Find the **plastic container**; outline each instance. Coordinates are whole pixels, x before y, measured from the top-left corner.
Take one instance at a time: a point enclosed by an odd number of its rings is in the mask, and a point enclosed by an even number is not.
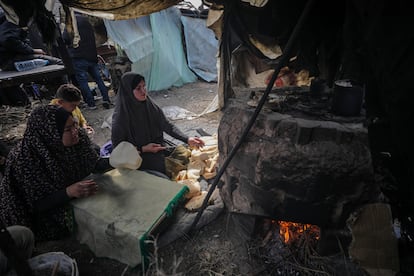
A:
[[[40,67],[45,66],[50,62],[48,60],[42,59],[32,59],[34,60],[29,60],[13,62],[15,67],[18,72],[30,70]]]
[[[332,113],[342,116],[359,116],[360,114],[363,102],[364,92],[362,87],[351,80],[337,80],[334,84],[332,104],[331,109]]]

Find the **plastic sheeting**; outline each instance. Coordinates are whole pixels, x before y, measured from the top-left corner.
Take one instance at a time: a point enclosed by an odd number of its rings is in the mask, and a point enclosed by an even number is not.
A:
[[[145,16],[137,19],[124,20],[114,21],[104,20],[105,26],[109,37],[119,45],[126,53],[133,64],[131,70],[144,76],[147,82],[151,82],[150,75],[151,68],[154,49],[153,48],[153,43],[151,27],[149,16]]]
[[[180,11],[174,7],[169,8],[169,9],[154,13],[147,17],[122,21],[114,21],[104,20],[109,37],[123,48],[132,62],[132,71],[141,74],[145,77],[148,91],[156,91],[166,89],[172,86],[182,86],[183,84],[193,82],[197,80],[196,75],[189,68],[184,53],[182,42],[181,32]]]
[[[151,69],[151,81],[149,86],[147,85],[148,89],[151,91],[166,89],[172,86],[182,86],[183,84],[193,82],[197,80],[196,76],[188,67],[183,48],[181,32],[180,12],[177,8],[173,7],[150,15],[150,20],[152,29],[154,53],[153,58],[153,65]]]
[[[145,242],[154,229],[166,218],[172,215],[175,208],[188,189],[177,183],[142,171],[123,169],[114,169],[102,175],[93,175],[92,178],[99,184],[99,192],[93,196],[72,201],[77,228],[77,237],[81,243],[86,243],[96,256],[112,258],[131,266],[135,266],[142,262],[141,257],[145,257]]]
[[[33,273],[32,275],[38,276],[45,275],[68,276],[79,276],[78,266],[75,259],[73,259],[64,253],[62,252],[47,252],[33,257],[28,260],[28,263]],[[0,274],[3,276],[18,276],[17,272],[14,269],[9,271],[5,274]]]
[[[210,29],[206,27],[206,20],[204,19],[181,16],[181,21],[183,25],[186,44],[187,58],[189,67],[201,78],[208,82],[217,81],[217,67],[218,41],[215,37],[214,32]]]

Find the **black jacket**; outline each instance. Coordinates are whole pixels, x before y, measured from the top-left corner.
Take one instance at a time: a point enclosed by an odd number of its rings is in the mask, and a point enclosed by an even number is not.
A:
[[[69,35],[65,29],[63,35],[66,45],[67,43],[69,53],[72,58],[84,59],[93,62],[98,62],[97,57],[97,51],[95,41],[95,37],[94,30],[87,17],[80,15],[76,15],[77,24],[79,32],[80,38],[79,46],[77,48],[73,48],[72,40],[70,39]]]

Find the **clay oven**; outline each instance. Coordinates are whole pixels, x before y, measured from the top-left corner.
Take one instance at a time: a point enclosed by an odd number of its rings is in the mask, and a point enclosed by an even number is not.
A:
[[[221,193],[228,210],[234,214],[248,215],[252,217],[264,217],[273,219],[318,225],[323,229],[343,229],[349,215],[360,206],[376,197],[378,190],[374,184],[373,172],[366,128],[363,125],[362,117],[345,118],[330,114],[327,100],[323,105],[310,101],[309,92],[293,92],[283,96],[283,100],[276,107],[284,113],[265,108],[260,114],[247,139],[238,151],[222,177],[223,184]],[[220,158],[222,163],[238,140],[254,109],[246,103],[250,100],[245,96],[230,100],[225,110],[218,130]],[[305,107],[312,107],[313,112]]]

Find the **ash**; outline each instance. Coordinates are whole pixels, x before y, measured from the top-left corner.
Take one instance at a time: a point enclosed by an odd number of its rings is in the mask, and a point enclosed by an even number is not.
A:
[[[279,225],[276,223],[267,223],[265,222],[261,233],[258,233],[256,238],[251,242],[249,250],[250,258],[263,260],[263,270],[260,275],[293,275],[297,276],[308,275],[369,275],[348,257],[345,252],[332,256],[320,256],[317,251],[319,233],[312,228],[306,229],[302,232],[288,230],[293,233],[287,243],[279,232]]]

